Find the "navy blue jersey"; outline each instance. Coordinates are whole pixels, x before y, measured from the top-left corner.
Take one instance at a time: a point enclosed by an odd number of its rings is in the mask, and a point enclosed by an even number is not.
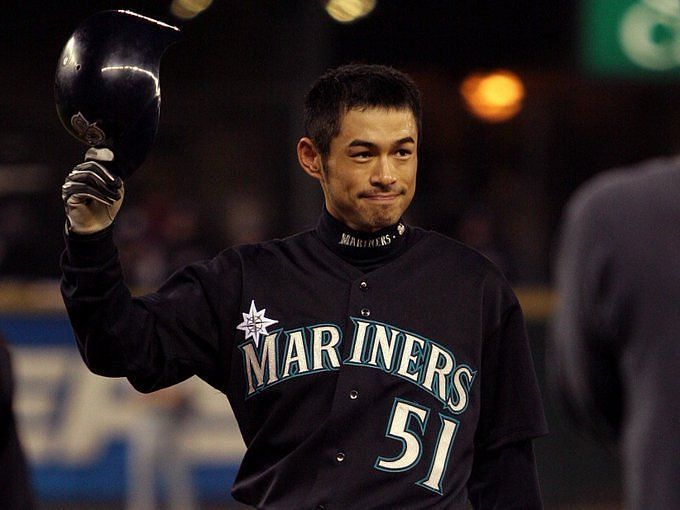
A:
[[[154,294],[132,299],[123,282],[111,230],[89,237],[70,236],[64,256],[62,290],[83,359],[96,374],[127,377],[139,391],[153,391],[196,375],[228,396],[247,448],[233,490],[235,499],[262,508],[466,508],[475,463],[482,471],[504,446],[520,444],[547,432],[521,309],[513,292],[498,270],[477,252],[439,234],[399,224],[370,236],[343,230],[325,213],[318,228],[286,239],[230,248],[209,261],[192,265],[177,273]],[[506,498],[516,497],[517,508],[540,508],[537,490],[529,483],[531,496],[521,483]],[[533,454],[526,461],[533,472]]]

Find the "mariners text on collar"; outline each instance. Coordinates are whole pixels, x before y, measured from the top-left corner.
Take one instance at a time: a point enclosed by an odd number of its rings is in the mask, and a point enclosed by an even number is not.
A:
[[[397,234],[388,233],[374,238],[366,239],[357,238],[350,233],[344,232],[341,235],[338,244],[346,246],[361,248],[371,248],[387,246],[398,236],[404,235],[405,227],[402,223],[399,223],[396,230]]]

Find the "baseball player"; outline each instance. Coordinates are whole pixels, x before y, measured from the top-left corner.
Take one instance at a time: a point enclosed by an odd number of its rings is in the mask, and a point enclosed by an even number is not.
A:
[[[680,407],[677,402],[680,387],[677,376],[680,359],[680,265],[678,257],[680,246],[680,206],[680,157],[654,159],[633,167],[605,172],[581,187],[567,205],[560,240],[556,273],[560,302],[552,327],[549,375],[559,391],[570,415],[580,425],[607,443],[616,443],[621,450],[626,508],[637,510],[680,508],[680,430]]]
[[[232,490],[234,499],[262,509],[419,508],[462,509],[470,502],[474,508],[542,508],[531,440],[547,432],[521,308],[508,283],[491,263],[476,252],[444,236],[407,225],[401,218],[414,196],[421,126],[420,94],[409,77],[391,68],[377,65],[347,65],[328,72],[314,83],[305,100],[305,135],[296,146],[300,166],[322,186],[325,204],[316,228],[285,239],[229,248],[210,261],[196,263],[176,273],[156,293],[133,299],[124,283],[113,238],[114,219],[122,200],[122,182],[106,169],[116,158],[110,151],[93,149],[67,178],[62,191],[68,218],[63,267],[62,292],[83,359],[95,374],[127,378],[138,391],[151,392],[196,375],[228,396],[247,448]]]

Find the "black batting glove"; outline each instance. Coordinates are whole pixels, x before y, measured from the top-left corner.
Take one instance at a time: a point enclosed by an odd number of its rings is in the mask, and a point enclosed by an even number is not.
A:
[[[80,201],[90,198],[96,200],[106,205],[111,206],[122,197],[121,190],[123,183],[121,178],[110,173],[102,164],[95,160],[86,160],[86,161],[75,166],[68,175],[62,187],[62,199],[66,204],[72,196]]]
[[[85,162],[75,166],[66,178],[62,188],[62,199],[64,203],[68,220],[67,225],[67,230],[83,234],[96,232],[109,226],[113,221],[120,207],[124,193],[123,180],[109,171],[105,165],[113,163],[114,155],[110,150],[90,148],[86,154]]]

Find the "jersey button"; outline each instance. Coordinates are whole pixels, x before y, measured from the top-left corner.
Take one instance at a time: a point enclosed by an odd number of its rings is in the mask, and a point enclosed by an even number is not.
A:
[[[326,510],[326,507],[323,505],[321,504],[316,507],[316,510]]]
[[[342,462],[345,460],[345,454],[342,452],[338,452],[336,456],[336,460],[341,463]]]
[[[360,289],[363,291],[367,291],[368,289],[368,283],[365,281],[361,281],[359,285]]]
[[[363,308],[360,313],[363,317],[367,317],[370,316],[371,313],[369,309],[365,308]]]
[[[359,394],[357,390],[351,390],[349,393],[350,399],[354,400],[358,398]]]

